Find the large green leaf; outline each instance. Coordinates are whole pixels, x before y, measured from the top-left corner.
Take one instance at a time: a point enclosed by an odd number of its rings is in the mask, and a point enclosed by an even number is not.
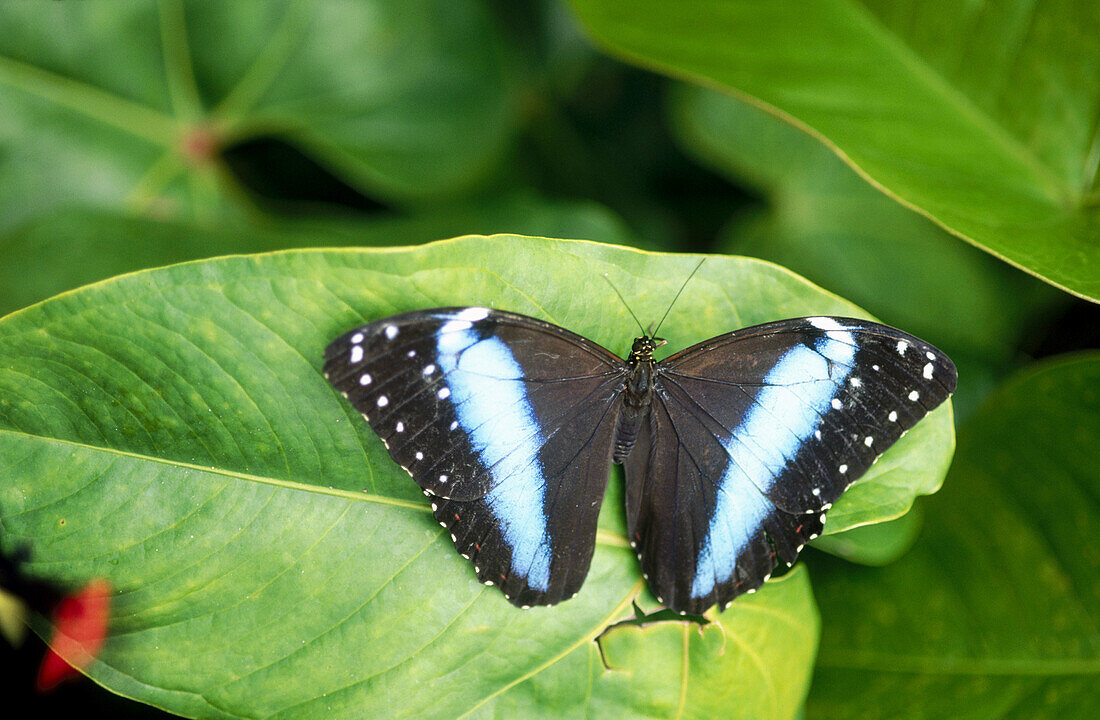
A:
[[[923,503],[927,518],[921,539],[906,557],[890,567],[871,570],[823,562],[814,579],[824,621],[821,653],[807,718],[970,718],[977,720],[1096,718],[1100,710],[1100,564],[1098,506],[1100,480],[1100,353],[1047,361],[1018,376],[997,392],[960,432],[958,454],[943,492]]]
[[[633,238],[617,215],[594,203],[545,200],[531,194],[513,194],[497,199],[438,206],[410,216],[373,215],[368,218],[316,217],[246,226],[232,224],[216,227],[199,226],[192,222],[136,218],[110,211],[73,208],[37,218],[0,237],[0,316],[69,289],[118,274],[209,256],[313,246],[366,246],[418,244],[472,231],[483,234],[508,233],[553,237],[583,238],[631,245]]]
[[[218,146],[258,135],[276,135],[297,146],[356,187],[375,196],[403,200],[450,193],[472,182],[495,162],[510,141],[516,120],[503,66],[499,31],[479,0],[419,0],[398,4],[375,0],[310,3],[292,0],[210,3],[193,0],[136,0],[110,3],[4,3],[0,10],[0,106],[0,222],[7,226],[58,202],[81,200],[163,216],[210,218],[240,200],[238,188],[217,159]]]
[[[955,401],[961,411],[976,406],[1015,358],[1024,335],[1039,318],[1067,296],[954,238],[926,218],[898,204],[870,186],[824,146],[796,128],[747,103],[708,89],[681,85],[672,96],[673,123],[685,145],[709,165],[760,192],[768,202],[767,210],[739,215],[725,233],[724,250],[772,260],[857,303],[884,321],[929,340],[951,355],[965,380]]]
[[[599,647],[587,643],[498,699],[485,716],[511,718],[544,717],[715,718],[757,720],[795,717],[805,698],[807,674],[811,671],[820,625],[804,567],[800,566],[756,596],[748,596],[704,626],[676,620],[639,624],[627,621],[608,629],[599,639]],[[578,688],[591,688],[590,692],[578,692]]]
[[[1037,3],[1008,0],[986,3],[813,0],[691,0],[673,3],[650,0],[572,0],[589,30],[612,49],[639,64],[736,93],[816,135],[882,190],[982,248],[1066,290],[1093,300],[1100,300],[1100,137],[1096,120],[1100,105],[1100,7],[1091,0],[1065,0]]]
[[[490,304],[549,319],[622,353],[629,345],[633,322],[601,276],[606,273],[643,318],[658,318],[697,259],[590,243],[497,236],[386,250],[300,251],[210,260],[132,274],[64,294],[0,319],[0,518],[4,551],[25,543],[33,553],[29,571],[66,584],[104,575],[117,589],[109,641],[88,672],[111,690],[190,716],[231,717],[445,717],[477,712],[511,692],[539,695],[542,679],[592,661],[591,640],[629,613],[632,599],[651,604],[624,538],[621,499],[605,506],[593,568],[579,597],[556,608],[516,611],[495,589],[482,586],[433,519],[421,494],[352,409],[335,394],[319,373],[324,345],[349,326],[404,310],[441,305]],[[727,630],[725,657],[714,669],[691,671],[704,687],[689,689],[708,708],[759,658],[793,670],[795,678],[762,680],[745,707],[767,709],[766,717],[790,717],[814,653],[814,615],[804,577],[768,586],[757,601],[714,616]],[[665,326],[672,350],[727,329],[795,314],[860,313],[858,309],[772,264],[717,255],[708,260],[675,305]],[[953,448],[949,405],[914,428],[830,512],[830,532],[895,516],[938,485]],[[630,684],[638,716],[668,708],[668,676],[640,671],[631,676],[591,671],[592,684],[569,684],[571,694],[543,700],[546,717],[588,695],[616,701]],[[643,650],[676,669],[716,655],[714,630],[671,659],[665,629],[640,634],[617,628],[607,636],[611,661],[632,667]]]
[[[674,124],[686,145],[708,163],[763,194],[768,202],[767,212],[734,225],[728,236],[728,245],[739,252],[770,259],[857,302],[883,320],[921,336],[947,350],[1005,360],[1019,343],[1025,317],[1056,292],[972,247],[959,243],[928,219],[896,203],[875,190],[831,152],[804,133],[749,104],[712,90],[681,85],[673,96]]]

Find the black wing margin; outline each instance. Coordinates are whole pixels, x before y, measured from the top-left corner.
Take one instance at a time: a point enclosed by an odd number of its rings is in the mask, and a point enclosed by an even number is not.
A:
[[[752,327],[706,341],[658,363],[652,415],[626,465],[628,527],[650,583],[662,602],[676,611],[698,613],[760,587],[780,560],[792,564],[804,544],[821,533],[826,510],[888,447],[953,392],[957,379],[955,367],[943,353],[919,339],[888,326],[850,318],[817,317],[788,320]]]
[[[325,375],[364,416],[396,462],[406,469],[432,502],[436,519],[450,531],[458,551],[473,562],[479,580],[500,586],[508,599],[516,605],[552,604],[575,594],[587,573],[594,547],[596,523],[609,471],[611,447],[624,371],[623,361],[589,340],[549,323],[518,314],[473,307],[416,311],[365,325],[338,337],[326,350]]]

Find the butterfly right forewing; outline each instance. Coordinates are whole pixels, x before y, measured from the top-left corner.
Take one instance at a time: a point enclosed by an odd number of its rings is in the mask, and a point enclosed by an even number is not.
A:
[[[825,511],[886,449],[925,414],[948,397],[955,386],[955,368],[941,352],[914,337],[885,326],[848,318],[803,318],[748,328],[701,343],[658,364],[650,424],[627,461],[628,525],[652,586],[667,606],[680,611],[701,612],[714,603],[724,603],[763,584],[779,559],[792,562],[804,543],[821,533]]]

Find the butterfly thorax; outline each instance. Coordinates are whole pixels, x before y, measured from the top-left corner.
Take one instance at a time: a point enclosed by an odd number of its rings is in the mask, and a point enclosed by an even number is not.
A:
[[[642,422],[647,416],[652,397],[655,367],[653,353],[664,341],[658,338],[642,337],[635,339],[630,353],[627,359],[627,372],[623,394],[623,403],[615,438],[613,457],[615,463],[622,463],[630,453],[636,441],[638,432]]]

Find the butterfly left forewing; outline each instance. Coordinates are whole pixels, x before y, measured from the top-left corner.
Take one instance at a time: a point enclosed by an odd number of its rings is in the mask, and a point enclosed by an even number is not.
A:
[[[554,325],[521,315],[482,308],[441,308],[397,315],[350,331],[333,342],[326,352],[325,375],[362,413],[394,458],[430,496],[437,520],[450,531],[460,552],[474,563],[479,579],[499,585],[516,605],[550,604],[569,596],[580,586],[592,555],[596,522],[610,464],[611,441],[624,367],[621,360],[594,343]]]
[[[655,386],[654,428],[645,461],[632,455],[627,464],[628,516],[638,528],[643,565],[658,566],[646,552],[691,559],[692,567],[674,569],[678,582],[664,586],[674,608],[697,611],[707,603],[724,602],[763,583],[778,558],[791,563],[803,544],[820,533],[825,510],[896,440],[955,389],[955,367],[940,351],[912,336],[886,326],[848,318],[802,318],[748,328],[701,343],[658,364]],[[660,517],[657,501],[673,500],[692,521],[691,529],[673,532]],[[680,455],[694,459],[688,467],[671,460]],[[683,546],[673,553],[661,549],[670,544]]]

